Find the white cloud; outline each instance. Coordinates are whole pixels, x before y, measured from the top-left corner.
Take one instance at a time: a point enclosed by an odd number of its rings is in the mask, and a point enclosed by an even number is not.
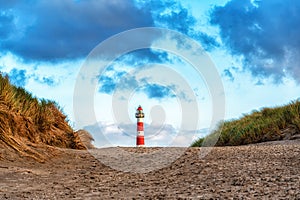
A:
[[[99,147],[122,146],[136,146],[136,123],[128,124],[116,124],[112,122],[99,122],[89,126],[83,127],[91,133],[95,140],[95,146],[101,148]],[[190,145],[195,139],[207,134],[208,129],[204,129],[196,131],[180,131],[176,129],[170,124],[157,125],[145,124],[145,145],[149,147],[158,146],[166,147],[167,146],[179,146],[186,147]]]

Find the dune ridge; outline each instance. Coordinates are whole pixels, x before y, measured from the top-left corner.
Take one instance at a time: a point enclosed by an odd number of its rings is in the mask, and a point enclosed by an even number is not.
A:
[[[68,123],[66,116],[62,113],[62,109],[53,101],[38,98],[33,96],[23,88],[12,85],[9,80],[8,76],[0,75],[0,149],[9,149],[13,152],[16,152],[23,156],[28,156],[41,161],[45,158],[45,152],[42,150],[38,150],[39,147],[44,147],[45,151],[47,151],[45,145],[55,147],[77,149],[87,149],[86,144],[81,141],[79,133],[74,131]],[[6,157],[0,154],[0,159]],[[88,134],[80,132],[81,135]]]

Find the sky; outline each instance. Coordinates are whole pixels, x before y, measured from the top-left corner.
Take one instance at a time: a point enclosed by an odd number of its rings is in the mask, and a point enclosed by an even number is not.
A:
[[[163,0],[86,0],[20,1],[16,0],[8,1],[0,0],[0,71],[10,77],[11,82],[17,86],[23,87],[37,97],[55,100],[63,109],[74,129],[85,129],[91,132],[95,140],[94,144],[99,147],[112,146],[135,146],[136,128],[135,110],[141,104],[145,113],[145,142],[147,146],[189,146],[195,139],[205,136],[218,125],[219,121],[235,119],[260,108],[284,105],[299,98],[300,84],[300,2],[292,0],[221,0],[203,1],[193,0],[189,1]]]

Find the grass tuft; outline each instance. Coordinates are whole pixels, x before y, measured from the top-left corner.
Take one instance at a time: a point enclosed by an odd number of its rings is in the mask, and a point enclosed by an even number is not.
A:
[[[219,137],[215,145],[216,146],[228,146],[243,145],[262,142],[279,140],[288,139],[292,136],[300,132],[300,100],[295,100],[284,106],[271,108],[263,108],[259,111],[255,110],[239,119],[226,121],[220,125],[217,129],[204,138],[200,138],[194,142],[190,145],[194,147],[205,146],[212,146],[210,141],[216,141],[212,138]]]

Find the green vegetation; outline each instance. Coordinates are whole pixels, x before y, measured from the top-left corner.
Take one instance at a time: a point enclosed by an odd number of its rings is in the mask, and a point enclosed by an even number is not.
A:
[[[245,115],[240,119],[227,121],[218,126],[218,128],[210,134],[204,138],[201,138],[195,141],[191,146],[209,146],[214,145],[214,138],[220,136],[215,146],[226,146],[243,145],[262,142],[286,139],[291,136],[300,132],[300,101],[298,100],[292,102],[287,105],[281,107],[269,108],[264,108],[259,111],[254,111],[250,114]]]
[[[12,85],[9,80],[8,76],[3,76],[0,72],[0,145],[1,143],[14,149],[19,152],[25,151],[28,152],[27,143],[36,144],[44,144],[66,148],[84,149],[85,148],[81,142],[77,133],[75,133],[69,125],[64,114],[62,114],[61,110],[55,102],[43,99],[38,99],[32,96],[33,95],[25,90],[25,89]]]

